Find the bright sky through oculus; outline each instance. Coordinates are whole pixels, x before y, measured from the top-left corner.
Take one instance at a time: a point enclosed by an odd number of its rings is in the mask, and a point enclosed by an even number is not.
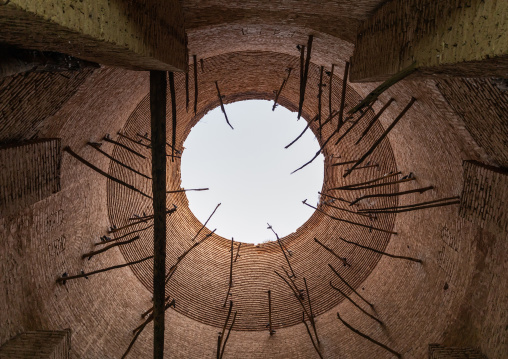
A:
[[[251,100],[225,105],[226,111],[234,130],[229,127],[219,107],[208,113],[191,131],[184,144],[185,148],[182,159],[182,187],[188,189],[209,187],[209,191],[187,192],[190,209],[201,223],[205,222],[217,204],[222,203],[206,227],[212,230],[217,228],[217,234],[229,239],[256,244],[276,239],[273,233],[267,229],[267,222],[271,224],[281,238],[295,231],[309,219],[314,211],[301,203],[306,198],[310,204],[316,204],[323,183],[324,167],[322,154],[310,165],[291,175],[290,173],[312,158],[319,149],[318,141],[310,130],[288,149],[283,148],[300,134],[307,124],[303,118],[297,121],[297,114],[279,105],[272,113],[273,102],[257,100]]]

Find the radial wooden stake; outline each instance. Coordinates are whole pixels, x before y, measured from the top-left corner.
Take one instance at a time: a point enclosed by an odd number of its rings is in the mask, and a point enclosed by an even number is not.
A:
[[[330,74],[329,89],[329,116],[331,116],[332,112],[332,84],[334,73],[334,69],[335,65],[333,63],[332,65]]]
[[[155,216],[151,215],[149,216],[134,218],[135,222],[125,225],[121,227],[109,230],[108,233],[115,233],[127,228],[128,228],[141,223],[146,223],[146,221],[155,218],[153,217]],[[167,210],[166,213],[170,215],[176,211],[177,207],[175,205],[174,208],[170,210]],[[129,220],[133,220],[134,219],[129,219]]]
[[[341,237],[339,237],[339,239],[347,243],[352,244],[361,248],[372,251],[379,254],[394,258],[403,259],[420,263],[422,263],[421,259],[416,259],[411,257],[395,255],[391,254],[362,245],[358,243],[347,240]]]
[[[384,326],[384,323],[380,320],[366,311],[362,308],[344,292],[339,288],[334,286],[332,283],[332,281],[329,282],[331,283],[329,283],[332,288],[337,291],[343,296],[347,299],[356,307],[361,311],[372,319],[376,321],[382,326]]]
[[[377,182],[381,180],[400,175],[402,172],[398,171],[400,172],[391,173],[387,173],[380,177],[367,181],[359,183],[352,184],[339,187],[332,188],[329,190],[343,190],[351,188],[354,188],[366,185]]]
[[[443,206],[456,204],[460,203],[458,195],[453,197],[449,197],[432,201],[423,202],[409,205],[394,207],[381,208],[369,209],[361,209],[362,212],[367,213],[399,213],[409,211],[424,209]],[[448,202],[448,203],[441,203],[443,202]],[[453,201],[449,202],[448,201]]]
[[[318,192],[319,195],[327,197],[343,202],[350,204],[351,202],[340,197],[336,197],[322,193],[323,192]]]
[[[216,80],[215,83],[218,97],[220,104],[221,110],[223,113],[225,117],[227,124],[232,128],[230,129],[234,129],[232,125],[230,123],[227,116],[224,106],[222,98],[222,96],[219,89],[218,83]]]
[[[316,344],[313,338],[309,328],[303,317],[302,321],[305,326],[309,336],[316,351],[321,359],[323,359],[323,357],[320,351],[318,346]]]
[[[219,334],[217,350],[217,359],[220,359],[221,353],[222,339],[223,341],[225,331],[231,314],[233,305],[233,301],[228,302],[230,303],[228,313],[222,330],[220,334]]]
[[[396,119],[392,123],[384,132],[381,136],[370,148],[360,159],[357,163],[352,166],[352,168],[347,171],[343,176],[344,178],[348,176],[352,171],[352,170],[358,166],[371,154],[394,127],[406,113],[412,106],[416,100],[413,96],[410,101]]]
[[[142,140],[140,140],[136,141],[136,140],[120,132],[116,133],[121,137],[124,138],[133,143],[139,145],[148,149],[150,148],[150,146],[142,143]]]
[[[284,280],[284,281],[290,288],[294,294],[301,306],[304,312],[311,321],[311,317],[299,295],[290,283],[281,275],[276,271],[274,271],[280,278]]]
[[[143,318],[144,318],[153,311],[153,306],[151,307],[140,316]],[[175,307],[175,299],[174,299],[170,302],[169,306],[171,306]],[[170,298],[169,294],[165,299],[166,304],[166,306]],[[139,329],[139,327],[134,330],[135,331]]]
[[[129,147],[119,142],[110,139],[108,135],[107,135],[103,137],[104,142],[105,141],[116,145],[125,149],[143,159],[146,159],[147,157]]]
[[[177,193],[193,191],[205,191],[210,189],[208,188],[200,188],[196,189],[184,189],[176,190],[166,191],[166,193]]]
[[[136,135],[139,137],[148,141],[151,143],[151,139],[148,137],[144,135],[137,133]],[[177,154],[181,154],[182,152],[176,148],[174,149]],[[173,148],[172,145],[167,142],[166,141],[166,145],[171,148]],[[175,158],[181,158],[176,156],[175,156]],[[148,148],[151,148],[151,146],[148,146]]]
[[[215,208],[214,210],[207,220],[196,234],[192,239],[192,241],[194,241],[200,233],[206,226],[209,221],[212,217],[218,208],[221,204],[220,202]]]
[[[275,333],[275,332],[272,327],[272,316],[271,299],[271,292],[272,291],[268,290],[268,297],[269,315],[269,334],[272,335]]]
[[[189,106],[189,74],[188,70],[185,74],[185,84],[186,102],[186,111],[188,114]]]
[[[321,146],[312,159],[297,169],[290,173],[292,174],[302,169],[314,161],[324,149],[325,147],[333,136],[339,131],[335,130]]]
[[[300,100],[298,114],[298,119],[301,117],[303,106],[306,88],[311,57],[312,46],[313,40],[313,35],[309,35],[308,39],[307,48],[307,53],[305,62],[305,66],[301,88]]]
[[[369,106],[358,118],[358,119],[354,121],[352,125],[339,137],[335,144],[336,145],[350,132],[351,132],[352,129],[356,127],[356,126],[363,118],[372,108],[372,106]]]
[[[359,212],[346,209],[335,206],[326,202],[323,202],[323,204],[332,208],[345,212],[350,213],[364,217],[371,218],[376,218],[375,216],[364,214],[366,213],[359,213]]]
[[[343,119],[343,115],[345,104],[346,93],[347,87],[347,82],[349,73],[349,69],[350,63],[346,61],[345,66],[345,68],[343,78],[341,97],[341,101],[338,120],[337,133],[341,128],[344,123]]]
[[[193,55],[194,67],[193,66],[194,72],[194,114],[195,116],[197,112],[198,94],[198,88],[197,69],[197,56],[195,55]]]
[[[376,164],[367,165],[359,167],[354,168],[353,170],[367,169],[368,168],[379,167],[379,164],[375,163]]]
[[[70,147],[66,146],[63,150],[68,153],[73,157],[84,164],[105,177],[138,193],[146,197],[151,199],[152,197],[144,193],[133,186],[114,177],[103,171],[89,162],[84,159],[71,150]]]
[[[293,277],[296,278],[296,275],[293,270],[289,260],[283,247],[279,237],[278,235],[273,229],[271,225],[267,223],[268,227],[268,229],[272,230],[272,231],[275,235],[277,239],[277,241],[283,253],[287,263],[291,271]]]
[[[239,256],[240,248],[242,243],[240,242],[237,248],[237,251],[234,262],[236,263],[237,260],[240,255]]]
[[[105,272],[111,270],[121,268],[132,265],[140,263],[149,259],[153,258],[155,256],[150,256],[139,260],[130,262],[119,265],[114,266],[105,268],[87,273],[83,273],[78,275],[63,277],[59,277],[56,281],[56,283],[61,283],[65,282],[69,280],[86,277],[92,275],[99,273]]]
[[[300,47],[300,75],[299,80],[300,78],[299,89],[299,104],[302,100],[302,92],[304,75],[305,69],[304,71],[305,57],[305,47],[306,46],[302,45]]]
[[[319,139],[322,139],[322,127],[321,123],[322,119],[322,94],[323,80],[323,76],[324,68],[322,65],[320,68],[320,77],[318,93],[318,110],[319,130]]]
[[[363,100],[359,104],[349,111],[350,114],[354,114],[361,109],[366,106],[373,103],[381,94],[393,85],[411,74],[416,70],[416,63],[414,63],[393,76],[391,78],[384,82],[374,90]]]
[[[195,243],[187,250],[181,255],[178,257],[176,263],[173,265],[171,267],[166,275],[165,283],[167,284],[176,270],[180,262],[194,249],[208,238],[212,236],[215,233],[216,229],[213,230],[213,231],[208,234],[201,240]]]
[[[336,163],[331,165],[332,167],[334,166],[338,166],[354,163],[355,163],[359,160],[351,160],[353,161],[348,161]]]
[[[236,321],[237,313],[237,311],[235,311],[235,313],[233,317],[232,323],[228,330],[228,333],[226,337],[222,346],[221,354],[220,355],[220,359],[223,357],[226,345],[233,327]]]
[[[376,184],[366,186],[358,187],[349,187],[341,188],[339,189],[346,190],[363,190],[367,189],[380,187],[407,182],[417,180],[415,179],[417,178],[413,177],[412,178],[408,178],[390,182],[387,182]]]
[[[383,229],[363,224],[355,222],[332,216],[322,210],[315,207],[309,204],[304,201],[302,201],[302,203],[329,217],[330,218],[335,220],[340,221],[354,225],[370,229],[371,230],[375,230],[380,231],[382,232],[396,235],[398,233],[396,232],[390,231]]]
[[[345,285],[349,288],[360,298],[373,309],[374,309],[374,305],[369,302],[362,296],[351,286],[345,280],[338,272],[338,271],[333,268],[329,263],[328,265],[331,269],[340,279]]]
[[[352,265],[347,262],[346,258],[341,257],[338,255],[330,248],[325,245],[316,238],[314,238],[315,242],[316,242],[328,251],[337,258],[342,261],[343,265],[346,266],[350,266]]]
[[[303,281],[304,279],[304,284],[306,289],[307,299],[309,305],[310,317],[311,324],[313,327],[317,343],[320,344],[320,341],[318,336],[317,331],[315,324],[311,301],[310,294],[307,284],[306,278],[304,276]]]
[[[370,130],[375,123],[389,106],[390,106],[391,103],[395,101],[394,98],[390,98],[390,99],[381,109],[371,120],[355,144],[356,146],[361,141]],[[373,106],[374,102],[369,106],[370,108]]]
[[[391,197],[404,195],[414,193],[419,193],[421,194],[425,192],[434,188],[433,186],[427,186],[429,187],[420,188],[412,190],[390,193],[386,193],[376,194],[366,195],[359,197],[353,201],[350,205],[353,205],[364,199],[370,198],[387,197]]]
[[[100,148],[97,144],[89,142],[87,144],[108,158],[113,162],[114,162],[127,169],[147,179],[151,179],[152,178],[144,174],[125,164],[111,156],[109,154],[102,150]]]
[[[82,259],[88,258],[89,261],[93,256],[104,252],[114,247],[124,245],[132,242],[140,238],[140,236],[136,236],[126,241],[124,241],[115,243],[100,249],[100,250],[93,251],[86,253],[82,255]]]
[[[383,344],[371,338],[367,335],[361,332],[354,328],[346,322],[341,318],[338,312],[337,311],[337,316],[340,321],[348,328],[352,331],[366,339],[388,351],[394,355],[398,358],[402,358],[401,354],[395,351]]]
[[[167,87],[166,72],[158,71],[150,71],[150,100],[151,122],[152,168],[152,182],[154,225],[154,273],[153,277],[154,325],[153,349],[154,359],[163,359],[164,355],[164,342],[165,318],[164,311],[165,301],[166,249],[166,91]]]
[[[290,67],[285,70],[288,72],[287,76],[283,81],[280,87],[279,91],[276,92],[276,94],[273,107],[272,106],[272,111],[274,111],[277,105],[279,97],[289,78],[292,71],[292,68]]]
[[[318,116],[315,116],[312,120],[308,122],[306,126],[299,136],[289,144],[286,147],[285,145],[285,149],[289,148],[292,145],[304,135],[304,134],[310,126],[311,123],[317,120],[318,120]]]
[[[227,294],[224,302],[223,307],[225,307],[227,302],[229,298],[230,293],[233,282],[233,262],[234,262],[233,258],[234,252],[234,240],[232,237],[231,243],[231,247],[230,251],[231,253],[230,268],[230,272],[228,288]]]
[[[171,148],[172,152],[171,151],[172,162],[174,162],[175,155],[174,152],[176,142],[177,120],[176,94],[174,77],[174,73],[172,72],[168,72],[169,81],[170,89],[170,93],[172,109],[172,144]]]
[[[106,244],[112,242],[117,241],[133,234],[143,231],[152,227],[153,227],[153,224],[141,229],[132,231],[126,234],[119,237],[115,238],[105,241],[94,243],[95,246]]]

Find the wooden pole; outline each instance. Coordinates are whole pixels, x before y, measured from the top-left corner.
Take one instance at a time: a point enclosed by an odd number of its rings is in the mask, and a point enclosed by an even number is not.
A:
[[[146,156],[145,156],[140,153],[121,143],[113,140],[108,137],[109,136],[104,136],[103,139],[105,141],[119,146],[134,154],[139,157],[143,159],[146,159]]]
[[[106,241],[94,243],[95,246],[106,244],[112,242],[117,241],[133,234],[143,231],[152,227],[153,227],[153,224],[141,229],[132,231],[126,234],[116,238]]]
[[[184,189],[176,190],[166,191],[166,193],[177,193],[193,191],[205,191],[210,189],[208,188],[200,188],[196,189]]]
[[[224,106],[222,98],[222,96],[219,89],[218,83],[219,82],[215,81],[216,88],[218,97],[219,99],[221,110],[223,113],[225,117],[227,124],[232,128],[230,129],[234,129],[232,125],[230,123],[227,116]]]
[[[359,197],[353,201],[350,205],[353,205],[364,199],[370,198],[387,197],[391,197],[404,195],[414,193],[419,193],[421,194],[425,192],[434,188],[433,186],[427,186],[429,187],[420,188],[412,190],[390,193],[374,194],[366,195]]]
[[[339,237],[339,239],[347,243],[352,244],[364,249],[372,251],[376,253],[384,255],[390,257],[395,258],[408,260],[420,263],[422,263],[421,259],[416,259],[411,257],[401,256],[391,254],[374,249],[345,239],[341,237]]]
[[[414,204],[394,207],[379,208],[369,209],[360,209],[360,211],[367,213],[393,213],[388,210],[393,210],[397,213],[404,209],[410,209],[414,210],[424,208],[429,208],[446,205],[459,203],[455,201],[450,203],[442,203],[431,206],[425,206],[428,205],[443,202],[457,200],[461,197],[456,196],[430,201],[422,202]]]
[[[186,111],[188,114],[189,106],[189,74],[188,70],[185,74],[185,84],[186,102]]]
[[[174,151],[176,143],[177,120],[176,94],[174,76],[174,72],[170,72],[168,73],[170,89],[170,93],[172,109],[172,144],[171,148],[172,152],[171,151],[172,162],[174,162],[175,155]]]
[[[232,286],[233,280],[233,266],[234,246],[234,239],[232,238],[231,242],[231,246],[230,253],[231,251],[230,268],[230,272],[228,288],[227,294],[224,302],[223,307],[225,307],[227,302],[229,298],[230,292]]]
[[[285,283],[289,286],[292,291],[300,304],[304,312],[310,320],[312,320],[310,315],[304,305],[299,295],[290,283],[282,276],[276,271],[274,271],[279,277],[283,279]]]
[[[99,273],[105,272],[111,270],[120,268],[140,263],[149,259],[153,258],[155,256],[150,256],[139,260],[130,262],[119,265],[114,266],[105,268],[87,273],[83,273],[78,275],[63,277],[59,277],[56,281],[56,283],[61,284],[59,283],[64,283],[69,280],[86,277],[92,275]]]
[[[317,343],[320,344],[320,341],[318,336],[317,331],[315,324],[311,301],[310,294],[305,276],[303,279],[304,280],[304,284],[306,289],[307,299],[309,305],[310,317],[311,324],[313,327]]]
[[[308,122],[306,126],[299,136],[289,144],[286,147],[285,145],[285,149],[289,148],[292,145],[304,135],[304,134],[310,126],[311,123],[317,120],[318,120],[318,116],[315,116],[312,120]]]
[[[150,148],[150,146],[142,143],[142,140],[137,141],[134,139],[120,132],[117,132],[117,133],[120,137],[124,138],[133,143],[139,145],[148,149]]]
[[[319,130],[319,139],[322,139],[322,128],[321,124],[322,118],[322,94],[323,80],[323,76],[324,68],[322,65],[320,68],[320,77],[318,93],[318,110]]]
[[[332,216],[322,210],[315,207],[309,204],[304,201],[302,201],[302,203],[329,217],[330,218],[335,220],[340,221],[354,225],[355,225],[373,230],[381,231],[382,232],[396,235],[397,233],[398,232],[394,232],[375,227],[355,222]]]
[[[380,187],[407,182],[417,180],[415,179],[417,178],[413,177],[411,178],[403,179],[395,181],[376,184],[366,186],[358,187],[352,187],[336,188],[334,189],[348,190],[352,191],[353,190],[363,190],[367,189]]]
[[[335,206],[325,202],[323,202],[323,204],[330,207],[338,210],[341,211],[350,213],[364,217],[371,218],[376,218],[370,215],[367,215],[363,213],[358,212],[346,209]]]
[[[355,145],[359,145],[358,144],[370,130],[375,123],[389,106],[390,106],[391,103],[395,101],[394,98],[390,98],[390,99],[381,109],[371,120],[359,138],[356,142]],[[374,102],[370,105],[370,109],[374,103]]]
[[[337,316],[340,321],[348,328],[352,331],[366,339],[388,351],[394,355],[398,358],[402,358],[401,354],[395,351],[383,344],[371,338],[365,334],[362,333],[350,325],[341,318],[338,312],[337,311]]]
[[[416,98],[412,97],[410,101],[399,115],[392,123],[384,132],[381,136],[370,148],[360,159],[357,163],[352,166],[352,168],[347,171],[346,172],[343,176],[344,178],[348,176],[352,171],[355,167],[359,166],[377,147],[393,128],[412,106],[416,100]]]
[[[371,105],[359,116],[357,120],[353,122],[353,123],[338,139],[335,144],[336,145],[354,128],[363,118],[372,108],[372,105]]]
[[[233,305],[233,301],[230,301],[230,303],[228,313],[222,330],[220,334],[219,335],[217,350],[217,359],[220,359],[221,353],[221,346],[224,335],[232,310]]]
[[[206,226],[209,221],[212,217],[218,208],[221,204],[220,202],[215,208],[214,210],[207,220],[196,234],[192,239],[192,241],[194,241],[200,233]]]
[[[347,83],[350,63],[346,61],[345,66],[345,68],[343,78],[342,89],[341,98],[341,102],[338,121],[337,132],[339,131],[342,126],[344,122],[343,119],[343,115],[345,104],[346,93],[347,87]]]
[[[385,179],[396,176],[401,174],[402,172],[398,171],[400,172],[392,173],[388,173],[383,175],[383,176],[367,181],[359,183],[352,184],[339,187],[332,188],[329,190],[342,190],[354,187],[357,187],[366,185]]]
[[[311,334],[310,330],[306,322],[305,323],[305,318],[303,317],[302,321],[305,326],[309,336],[316,351],[321,359],[323,359],[323,357]]]
[[[355,163],[359,160],[351,160],[353,161],[348,161],[336,163],[331,165],[332,167],[334,166],[338,166],[354,163]]]
[[[276,235],[277,241],[283,253],[287,263],[291,271],[293,277],[296,278],[296,275],[293,270],[289,260],[283,247],[279,237],[277,233],[273,230],[273,227],[269,224],[267,222],[268,228],[268,229],[272,230],[272,232]]]
[[[233,317],[232,323],[228,330],[228,333],[226,337],[222,346],[222,350],[220,355],[220,359],[222,359],[225,349],[226,345],[233,327],[235,323],[237,315],[237,314],[236,310],[235,313]]]
[[[272,291],[268,290],[268,295],[269,313],[269,334],[272,335],[275,333],[272,326],[272,316],[271,299],[271,292]]]
[[[299,104],[302,103],[302,92],[304,77],[305,56],[305,46],[303,45],[301,46],[300,47],[300,75],[299,98]]]
[[[166,76],[166,72],[160,71],[150,71],[150,100],[151,122],[152,168],[152,182],[154,225],[154,269],[153,282],[154,322],[153,351],[154,359],[164,359],[164,354],[165,308],[166,242],[166,126],[166,91],[167,87]]]
[[[376,321],[382,326],[384,326],[384,323],[380,320],[366,311],[362,308],[344,292],[337,287],[335,287],[332,283],[332,281],[329,282],[331,283],[329,283],[332,288],[337,291],[343,296],[347,299],[356,307],[361,311],[372,319]]]
[[[329,116],[331,116],[332,112],[332,85],[334,73],[334,69],[335,65],[333,63],[332,65],[330,74],[329,89]]]
[[[128,240],[120,242],[117,242],[108,246],[102,248],[98,250],[89,252],[82,255],[82,259],[88,258],[89,261],[93,256],[104,252],[114,247],[124,245],[132,242],[140,238],[140,236],[136,236]]]
[[[316,238],[314,238],[315,242],[316,242],[328,251],[337,258],[342,261],[343,265],[346,266],[350,266],[352,265],[347,262],[346,258],[341,257],[338,255],[330,248],[325,245]]]
[[[236,263],[237,260],[240,255],[239,256],[240,248],[242,243],[240,242],[237,248],[237,251],[234,262]]]
[[[319,195],[327,197],[343,202],[350,204],[351,202],[340,197],[336,197],[322,193],[323,192],[318,192]]]
[[[99,146],[93,143],[90,142],[86,143],[96,150],[112,161],[129,170],[147,179],[151,179],[152,178],[144,174],[125,164],[111,156],[107,153],[99,148]]]
[[[301,91],[299,108],[298,115],[298,119],[301,117],[303,106],[308,76],[309,66],[310,66],[311,54],[313,39],[313,35],[309,35],[308,39],[307,48],[307,53],[305,63],[305,67],[303,75],[303,81],[301,85]]]
[[[68,153],[73,157],[84,164],[105,177],[138,193],[146,197],[151,199],[152,197],[135,188],[135,187],[112,176],[93,165],[89,162],[84,159],[71,150],[70,147],[66,146],[63,150]]]
[[[290,173],[292,174],[302,169],[314,161],[319,155],[323,150],[330,140],[338,131],[336,129],[321,146],[319,150],[316,153],[313,158],[297,169]]]
[[[138,133],[136,135],[139,137],[148,141],[151,143],[151,139],[148,137]],[[182,152],[176,148],[174,149],[177,154],[181,154]],[[166,141],[166,145],[171,148],[173,148],[172,145],[167,142]],[[175,156],[175,158],[179,158],[181,157]],[[151,146],[149,146],[146,148],[151,148]]]
[[[292,71],[292,67],[286,69],[287,72],[288,70],[288,74],[287,76],[283,81],[278,92],[276,92],[276,94],[273,107],[272,106],[272,111],[274,111],[277,105],[278,100],[281,93],[284,87],[289,79],[290,75]]]
[[[198,94],[198,88],[197,69],[197,56],[195,55],[193,55],[194,67],[194,114],[195,116],[197,112]]]
[[[374,305],[369,302],[362,296],[351,286],[345,280],[338,272],[338,271],[333,268],[329,263],[328,265],[331,269],[340,279],[345,285],[349,288],[360,298],[366,303],[373,309],[374,309]]]

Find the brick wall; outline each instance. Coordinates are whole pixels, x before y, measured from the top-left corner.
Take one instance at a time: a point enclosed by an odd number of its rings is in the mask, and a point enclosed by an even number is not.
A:
[[[22,333],[1,346],[0,349],[0,358],[5,359],[31,359],[35,358],[46,359],[69,359],[69,354],[71,347],[71,330],[65,330],[63,331],[34,331]]]

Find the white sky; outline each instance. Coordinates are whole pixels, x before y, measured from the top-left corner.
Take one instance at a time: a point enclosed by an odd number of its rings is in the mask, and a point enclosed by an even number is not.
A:
[[[199,220],[204,223],[218,203],[223,203],[207,225],[209,229],[217,229],[216,233],[226,238],[255,244],[275,239],[273,233],[267,229],[267,222],[271,224],[281,238],[295,231],[311,216],[314,210],[300,203],[307,198],[311,204],[316,204],[323,183],[324,167],[322,154],[310,165],[292,175],[290,173],[311,159],[319,149],[317,140],[310,129],[297,142],[287,149],[283,148],[296,138],[307,125],[303,118],[297,121],[297,114],[279,105],[272,113],[273,101],[252,100],[238,102],[224,106],[233,130],[228,126],[220,107],[209,112],[191,131],[184,144],[185,148],[182,159],[182,187],[187,189],[196,188],[211,188],[207,191],[187,192],[190,209]]]

